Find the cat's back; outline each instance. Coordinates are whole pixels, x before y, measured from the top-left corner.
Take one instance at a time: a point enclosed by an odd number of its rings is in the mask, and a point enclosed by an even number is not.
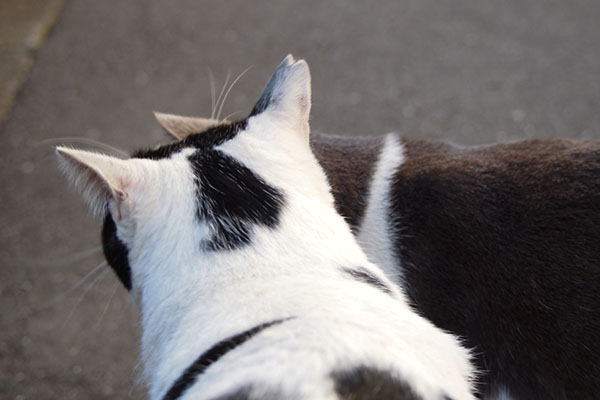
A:
[[[390,213],[402,221],[402,232],[396,236],[395,245],[401,260],[408,295],[421,311],[438,326],[464,336],[481,351],[480,366],[489,370],[494,382],[504,382],[518,398],[591,398],[600,388],[600,315],[600,155],[600,142],[590,140],[547,139],[514,142],[469,148],[412,140],[404,141],[405,160],[394,176],[391,188],[392,198]]]
[[[537,399],[593,398],[600,389],[600,290],[600,140],[547,139],[525,140],[473,147],[462,147],[442,142],[405,138],[392,134],[382,138],[333,138],[316,134],[311,145],[330,180],[338,209],[360,239],[370,258],[383,260],[380,264],[404,289],[414,307],[437,326],[461,336],[476,350],[478,367],[483,371],[479,388],[483,394],[508,393],[518,398]]]
[[[478,184],[487,185],[491,188],[499,190],[503,188],[522,188],[524,196],[534,191],[551,190],[560,196],[558,189],[567,187],[572,188],[563,196],[590,193],[600,186],[600,140],[552,139],[538,139],[517,141],[470,147],[463,147],[445,143],[411,139],[402,139],[405,157],[396,178],[404,180],[435,175],[439,178],[438,182],[449,181],[456,185]],[[582,191],[575,194],[574,188]],[[533,186],[527,191],[528,184]]]
[[[328,291],[341,294],[326,304],[317,301],[303,305],[292,313],[293,317],[280,319],[233,351],[223,356],[219,364],[207,370],[184,398],[247,399],[324,399],[338,400],[363,399],[392,400],[443,399],[447,398],[470,399],[468,380],[471,370],[466,349],[459,349],[457,339],[438,330],[426,320],[409,311],[395,294],[384,293],[368,285],[343,280],[342,282],[321,282]],[[277,314],[277,306],[283,302],[290,303],[289,295],[283,296],[276,290],[262,291],[265,302],[272,305]],[[320,291],[319,285],[312,283],[309,292],[317,298]],[[285,289],[287,283],[277,281],[277,286]],[[296,279],[296,287],[303,285],[302,280]],[[354,296],[346,296],[349,287]],[[296,288],[296,296],[301,295]]]
[[[555,244],[561,246],[591,243],[600,239],[600,141],[582,141],[566,139],[538,139],[467,148],[456,147],[450,145],[408,140],[404,140],[404,160],[393,177],[391,192],[394,208],[399,212],[412,215],[426,226],[438,215],[445,215],[444,224],[451,222],[471,232],[470,236],[487,234],[479,228],[487,227],[496,235],[506,235],[495,239],[513,242],[522,234],[525,244],[538,246],[550,240],[559,240]]]
[[[515,262],[531,262],[517,256],[527,254],[523,247],[534,246],[537,254],[541,246],[548,246],[548,257],[555,259],[549,264],[555,264],[559,261],[566,265],[574,265],[578,250],[587,252],[578,256],[589,256],[591,251],[599,256],[583,258],[600,262],[600,246],[590,246],[600,240],[600,141],[560,139],[539,139],[468,148],[463,148],[450,145],[408,140],[404,141],[404,160],[394,175],[391,183],[392,212],[402,214],[414,229],[435,229],[427,234],[443,244],[460,232],[463,240],[493,236],[495,244],[514,250]],[[443,240],[434,232],[438,231],[456,232]],[[589,272],[600,277],[600,268],[590,268]]]

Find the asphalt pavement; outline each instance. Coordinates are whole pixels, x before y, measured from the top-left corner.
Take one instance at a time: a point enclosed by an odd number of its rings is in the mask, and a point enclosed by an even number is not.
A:
[[[98,1],[68,0],[56,23],[31,60],[31,71],[20,75],[18,87],[0,131],[0,239],[0,397],[4,399],[85,399],[144,398],[137,361],[139,330],[138,315],[114,275],[102,265],[99,237],[100,222],[91,217],[84,203],[59,174],[52,146],[59,143],[98,148],[89,141],[99,141],[127,152],[164,140],[164,134],[153,119],[152,111],[208,116],[211,112],[211,75],[218,93],[229,75],[229,82],[250,66],[229,94],[221,115],[243,116],[249,112],[274,68],[288,52],[309,62],[313,81],[312,127],[321,131],[351,135],[380,134],[394,130],[409,136],[447,140],[467,145],[530,137],[600,138],[600,1],[517,0],[498,1],[434,0],[332,1],[152,0]]]

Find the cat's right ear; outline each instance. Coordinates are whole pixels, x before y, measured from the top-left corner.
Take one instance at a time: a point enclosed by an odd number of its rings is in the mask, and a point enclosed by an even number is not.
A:
[[[120,219],[123,200],[127,199],[128,188],[134,180],[134,171],[128,161],[105,155],[92,152],[72,149],[64,147],[57,147],[56,151],[60,161],[61,169],[71,182],[81,193],[95,215],[102,216],[106,211],[109,201],[114,200],[118,215],[113,216]]]
[[[250,117],[265,114],[270,114],[286,120],[292,124],[297,132],[303,136],[307,144],[309,140],[309,120],[311,105],[311,82],[310,71],[307,63],[303,60],[296,60],[289,54],[281,63],[266,86],[260,98],[250,113]]]

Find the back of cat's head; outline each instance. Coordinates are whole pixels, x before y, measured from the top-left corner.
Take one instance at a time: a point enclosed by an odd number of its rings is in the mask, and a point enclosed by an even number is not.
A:
[[[311,99],[310,72],[306,62],[287,56],[279,66],[249,116],[241,121],[208,124],[203,132],[195,132],[157,149],[138,152],[132,159],[124,160],[88,152],[63,148],[58,149],[65,172],[81,189],[93,209],[100,214],[107,212],[116,225],[116,236],[127,247],[132,264],[158,265],[181,263],[178,268],[185,268],[185,262],[193,254],[217,252],[231,254],[240,249],[248,250],[253,239],[260,233],[278,232],[284,224],[285,236],[261,234],[262,249],[293,249],[301,252],[311,248],[315,254],[320,246],[312,244],[320,238],[319,230],[330,227],[344,231],[344,238],[350,238],[350,232],[333,209],[333,199],[324,173],[309,148],[309,120]],[[141,271],[132,265],[133,288],[152,272],[147,270]],[[169,271],[157,270],[158,274],[168,278]],[[169,286],[167,278],[162,283]]]

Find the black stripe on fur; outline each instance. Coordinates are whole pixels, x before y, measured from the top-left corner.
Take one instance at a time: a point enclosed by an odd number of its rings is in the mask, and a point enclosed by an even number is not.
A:
[[[361,267],[356,268],[342,268],[343,272],[349,275],[354,279],[358,281],[363,282],[372,286],[382,291],[387,294],[391,294],[392,290],[382,281],[376,276],[366,269]]]
[[[284,321],[287,319],[280,319],[261,324],[243,332],[223,340],[219,342],[201,355],[191,364],[171,387],[162,400],[173,400],[182,396],[187,389],[192,386],[198,376],[205,372],[205,370],[229,352],[241,345],[265,329]]]

